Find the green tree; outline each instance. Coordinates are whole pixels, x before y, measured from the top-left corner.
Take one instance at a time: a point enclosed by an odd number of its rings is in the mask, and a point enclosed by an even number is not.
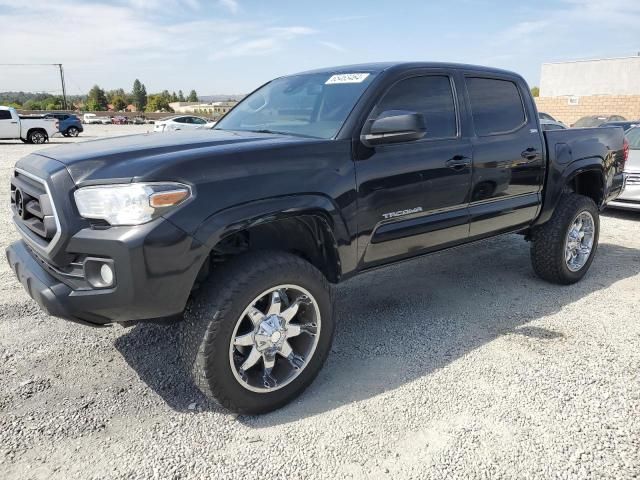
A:
[[[178,96],[177,96],[175,92],[176,91],[172,92],[171,97],[171,102],[178,102],[179,100]]]
[[[185,102],[185,98],[183,93],[182,90],[179,90],[178,95],[178,101],[181,102]]]
[[[531,93],[533,97],[539,97],[539,87],[535,86],[531,88]]]
[[[42,109],[40,101],[33,99],[29,99],[31,100],[27,100],[24,104],[24,109],[27,110],[40,110]]]
[[[136,108],[137,111],[142,111],[145,109],[148,100],[145,86],[137,78],[134,82],[131,95],[133,104]]]
[[[94,85],[89,92],[86,104],[85,106],[87,110],[92,111],[102,111],[107,110],[107,106],[108,102],[104,90],[99,87],[98,85]]]
[[[168,112],[172,111],[169,104],[171,98],[168,92],[164,92],[160,94],[149,95],[147,104],[146,109],[147,112]]]
[[[199,100],[197,94],[195,90],[191,90],[187,99],[188,102],[198,102]]]
[[[47,110],[63,110],[64,106],[63,100],[61,96],[52,96],[40,102],[42,109]]]
[[[120,96],[116,96],[111,100],[111,104],[112,104],[114,110],[119,111],[124,110],[127,106],[127,104],[124,98]]]

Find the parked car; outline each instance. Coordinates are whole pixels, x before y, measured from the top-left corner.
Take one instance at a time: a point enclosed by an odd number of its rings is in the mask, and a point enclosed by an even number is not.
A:
[[[613,121],[604,123],[600,125],[600,127],[604,127],[617,126],[622,127],[625,132],[634,127],[640,125],[640,120],[635,120],[637,121]]]
[[[184,130],[191,130],[204,127],[210,122],[207,119],[200,117],[189,115],[177,115],[175,116],[168,117],[155,122],[154,128],[154,132],[162,132]]]
[[[570,126],[574,128],[579,128],[598,127],[605,123],[616,121],[623,121],[627,120],[623,117],[618,115],[603,116],[594,115],[590,116],[586,116],[581,118]]]
[[[83,123],[88,124],[111,124],[111,117],[107,116],[99,116],[93,113],[85,113],[83,116]]]
[[[50,118],[54,118],[58,120],[59,124],[59,132],[65,136],[76,137],[83,131],[82,121],[75,115],[63,112],[53,112],[45,115],[45,117]]]
[[[122,125],[127,124],[129,123],[128,118],[125,116],[119,115],[111,118],[111,123],[114,124]]]
[[[620,196],[615,200],[609,203],[609,207],[640,211],[640,125],[629,129],[626,133],[626,139],[628,143],[629,152],[628,159],[624,169],[625,177],[625,184],[624,189]]]
[[[560,122],[553,120],[544,119],[540,119],[540,124],[543,130],[550,130],[567,129],[566,125]]]
[[[542,120],[547,120],[555,122],[557,122],[557,121],[554,117],[547,113],[543,112],[538,112],[539,119]]]
[[[277,78],[250,94],[211,130],[195,130],[176,135],[134,135],[58,147],[20,159],[11,180],[12,216],[21,238],[6,249],[9,264],[29,293],[49,314],[89,325],[170,317],[178,321],[178,346],[185,371],[204,393],[229,409],[244,413],[262,413],[279,408],[301,393],[314,380],[330,351],[335,327],[332,284],[381,266],[509,232],[520,232],[529,242],[533,269],[544,280],[560,284],[574,284],[586,274],[597,250],[600,229],[599,210],[621,192],[626,154],[622,129],[606,128],[542,131],[530,89],[521,76],[503,70],[442,63],[387,63],[331,68]],[[33,208],[25,215],[21,207],[27,200]]]
[[[14,108],[5,106],[0,106],[0,140],[13,139],[19,139],[26,143],[42,144],[46,142],[58,132],[59,122],[54,118],[47,118],[43,116],[20,116]]]
[[[145,124],[145,120],[146,120],[144,116],[135,116],[131,121],[132,124],[138,125]]]

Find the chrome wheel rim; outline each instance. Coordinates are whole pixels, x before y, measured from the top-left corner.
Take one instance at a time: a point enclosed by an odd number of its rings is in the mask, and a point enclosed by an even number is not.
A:
[[[232,372],[238,383],[248,390],[259,393],[268,393],[282,388],[289,384],[303,372],[312,358],[318,344],[321,326],[321,318],[318,303],[309,291],[299,286],[286,284],[274,287],[261,293],[246,307],[237,321],[230,340],[229,359]]]
[[[36,144],[39,144],[44,143],[45,139],[44,135],[41,133],[34,133],[32,136],[32,142]]]
[[[576,272],[582,269],[586,264],[592,253],[595,235],[595,222],[593,216],[588,211],[583,211],[577,215],[571,224],[567,233],[565,244],[565,260],[567,268],[572,272]]]

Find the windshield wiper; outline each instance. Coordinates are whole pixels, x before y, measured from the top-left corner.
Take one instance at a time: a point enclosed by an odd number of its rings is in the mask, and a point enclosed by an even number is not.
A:
[[[306,138],[320,138],[311,135],[307,135],[303,134],[290,132],[278,131],[267,129],[258,129],[254,130],[242,130],[245,131],[256,133],[275,134],[288,136],[292,136]]]

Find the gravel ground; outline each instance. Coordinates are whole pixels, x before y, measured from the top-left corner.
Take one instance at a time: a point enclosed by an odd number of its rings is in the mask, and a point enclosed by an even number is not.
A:
[[[274,413],[259,417],[236,416],[209,405],[177,372],[175,327],[146,325],[93,329],[48,317],[28,298],[4,261],[0,263],[0,479],[266,478],[371,478],[640,478],[640,214],[608,212],[602,218],[601,245],[589,274],[580,284],[564,287],[549,285],[533,276],[526,243],[519,236],[506,236],[370,273],[338,287],[336,345],[318,379],[296,402]],[[1,211],[0,237],[4,246],[18,237],[8,219],[8,177],[15,160],[40,147],[0,141]],[[150,127],[92,126],[77,140],[60,139],[55,142],[81,141],[91,137],[146,131]]]

